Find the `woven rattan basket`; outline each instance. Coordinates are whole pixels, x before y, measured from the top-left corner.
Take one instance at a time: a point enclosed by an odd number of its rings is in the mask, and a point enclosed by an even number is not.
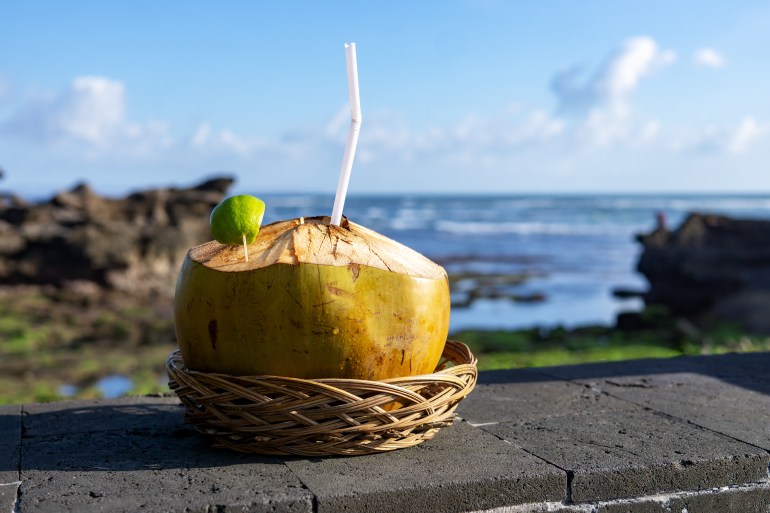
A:
[[[448,340],[435,373],[376,381],[345,379],[324,379],[310,380],[273,376],[236,376],[192,371],[186,368],[178,350],[170,354],[167,361],[171,389],[176,393],[186,408],[185,421],[214,439],[214,445],[247,453],[314,456],[371,454],[412,446],[432,438],[440,429],[452,423],[456,406],[475,386],[477,376],[476,359],[465,344]]]

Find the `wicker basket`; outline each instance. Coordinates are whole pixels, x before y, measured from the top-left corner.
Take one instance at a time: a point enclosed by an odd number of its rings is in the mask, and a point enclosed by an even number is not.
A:
[[[440,428],[452,424],[455,407],[474,388],[477,378],[476,359],[465,344],[448,340],[441,361],[433,374],[406,377],[377,381],[346,379],[320,379],[310,380],[273,376],[238,376],[192,371],[186,368],[178,350],[170,354],[166,363],[170,379],[169,385],[186,407],[185,421],[193,425],[197,430],[214,438],[214,445],[248,453],[313,456],[372,454],[412,446],[432,438]]]

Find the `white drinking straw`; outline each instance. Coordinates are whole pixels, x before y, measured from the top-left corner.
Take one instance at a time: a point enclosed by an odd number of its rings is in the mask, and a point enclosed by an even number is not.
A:
[[[348,84],[351,113],[351,122],[347,142],[345,148],[342,165],[331,218],[331,224],[339,226],[341,222],[343,209],[360,130],[362,119],[360,104],[357,67],[355,43],[345,43]]]

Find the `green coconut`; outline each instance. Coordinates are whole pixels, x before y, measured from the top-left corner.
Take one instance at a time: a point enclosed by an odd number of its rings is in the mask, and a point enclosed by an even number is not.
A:
[[[348,221],[333,227],[327,217],[281,221],[262,227],[257,239],[248,246],[250,261],[244,261],[241,248],[212,241],[190,249],[180,270],[175,296],[175,319],[177,339],[186,366],[193,370],[241,375],[276,375],[303,378],[348,378],[376,380],[434,372],[448,334],[450,306],[448,280],[444,269],[419,253],[372,230]]]

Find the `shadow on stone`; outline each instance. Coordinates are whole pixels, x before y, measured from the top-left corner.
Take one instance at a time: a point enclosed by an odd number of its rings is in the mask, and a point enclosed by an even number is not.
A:
[[[211,468],[243,464],[282,465],[288,458],[278,458],[241,454],[232,451],[210,448],[208,439],[183,423],[183,409],[174,398],[168,398],[166,404],[141,404],[148,398],[124,398],[118,404],[100,405],[95,402],[75,401],[52,404],[27,404],[23,413],[22,452],[22,465],[27,470],[110,471],[126,471],[199,468]]]
[[[694,374],[717,379],[723,382],[770,396],[770,373],[764,371],[770,367],[770,352],[759,352],[757,353],[734,353],[706,356],[694,356],[597,363],[572,366],[486,371],[480,375],[478,384],[539,382],[552,380],[556,375],[559,379],[576,380],[603,380],[615,378],[627,378],[635,376],[652,376],[662,374]]]

